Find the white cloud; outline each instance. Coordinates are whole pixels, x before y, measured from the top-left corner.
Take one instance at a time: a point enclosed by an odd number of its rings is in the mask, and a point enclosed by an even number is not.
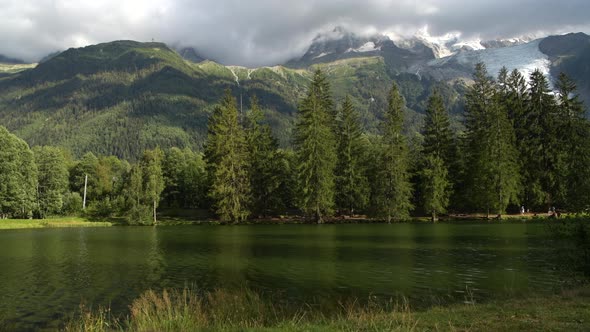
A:
[[[590,31],[590,1],[584,0],[521,0],[470,1],[464,0],[396,0],[302,0],[290,2],[275,0],[107,0],[0,0],[0,54],[34,61],[53,51],[95,43],[123,39],[146,41],[153,39],[169,43],[179,43],[194,47],[205,56],[230,64],[253,65],[266,65],[280,63],[303,53],[316,33],[341,25],[359,33],[387,32],[399,36],[411,35],[427,24],[432,35],[443,35],[448,32],[459,31],[465,37],[477,35],[483,38],[511,37],[523,34],[545,32]]]

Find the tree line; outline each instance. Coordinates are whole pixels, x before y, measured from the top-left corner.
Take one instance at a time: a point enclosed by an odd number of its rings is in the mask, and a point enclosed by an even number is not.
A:
[[[315,72],[306,95],[300,102],[290,150],[280,148],[255,97],[250,102],[250,109],[243,113],[229,90],[209,116],[207,137],[203,153],[179,148],[146,150],[135,164],[113,157],[98,157],[90,153],[75,161],[66,150],[55,147],[30,147],[24,142],[0,126],[0,217],[23,218],[82,213],[97,217],[123,216],[132,224],[157,224],[157,208],[210,209],[224,222],[235,222],[284,214],[288,211],[305,216],[308,220],[321,223],[329,217],[361,214],[391,222],[406,219],[412,215],[429,215],[433,221],[446,212],[480,212],[497,215],[522,209],[540,211],[553,207],[572,212],[584,212],[590,202],[590,128],[583,105],[577,97],[575,84],[563,74],[559,76],[553,91],[546,77],[538,69],[527,79],[517,70],[502,69],[495,80],[482,63],[477,65],[465,98],[464,129],[454,132],[441,94],[435,90],[429,98],[420,142],[412,144],[402,132],[406,110],[405,101],[396,83],[391,86],[386,106],[377,117],[381,119],[378,135],[363,132],[360,116],[350,98],[345,98],[340,105],[335,105],[327,78],[321,70]]]

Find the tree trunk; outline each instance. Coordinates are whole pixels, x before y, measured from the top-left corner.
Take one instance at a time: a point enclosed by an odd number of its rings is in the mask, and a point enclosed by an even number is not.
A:
[[[439,220],[438,219],[437,215],[435,211],[433,211],[431,217],[432,222],[435,223]]]
[[[86,206],[87,189],[88,176],[86,173],[85,178],[84,186],[83,203],[83,210],[85,210]]]
[[[323,222],[320,212],[319,207],[316,207],[315,216],[315,220],[318,224],[322,224]]]

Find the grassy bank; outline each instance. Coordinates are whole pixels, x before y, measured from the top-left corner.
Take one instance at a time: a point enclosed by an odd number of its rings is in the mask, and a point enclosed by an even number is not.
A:
[[[430,308],[423,311],[412,311],[410,305],[401,301],[382,303],[369,302],[362,305],[358,302],[338,303],[330,305],[311,305],[289,306],[279,298],[268,300],[248,290],[234,291],[219,290],[200,294],[191,290],[158,292],[148,291],[130,305],[130,315],[126,318],[114,318],[108,309],[90,311],[82,307],[81,315],[67,324],[65,331],[200,331],[204,330],[275,331],[454,331],[586,331],[590,330],[590,286],[553,295],[522,298],[479,304],[464,304]]]
[[[39,219],[0,219],[0,230],[5,229],[15,229],[38,228],[49,228],[72,227],[107,227],[112,226],[112,222],[92,222],[86,219],[77,217],[61,217],[63,218]]]

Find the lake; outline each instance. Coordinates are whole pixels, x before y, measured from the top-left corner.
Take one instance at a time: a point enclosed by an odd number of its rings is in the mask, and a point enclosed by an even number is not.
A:
[[[188,286],[210,289],[221,287],[247,287],[266,292],[278,292],[294,301],[313,301],[347,297],[390,296],[407,296],[413,304],[435,297],[484,300],[492,297],[549,291],[558,283],[559,273],[555,268],[545,226],[541,224],[486,224],[478,223],[442,224],[291,225],[128,227],[12,230],[0,231],[0,321],[20,330],[59,326],[83,301],[93,306],[108,305],[116,312],[125,312],[128,304],[145,290]]]

